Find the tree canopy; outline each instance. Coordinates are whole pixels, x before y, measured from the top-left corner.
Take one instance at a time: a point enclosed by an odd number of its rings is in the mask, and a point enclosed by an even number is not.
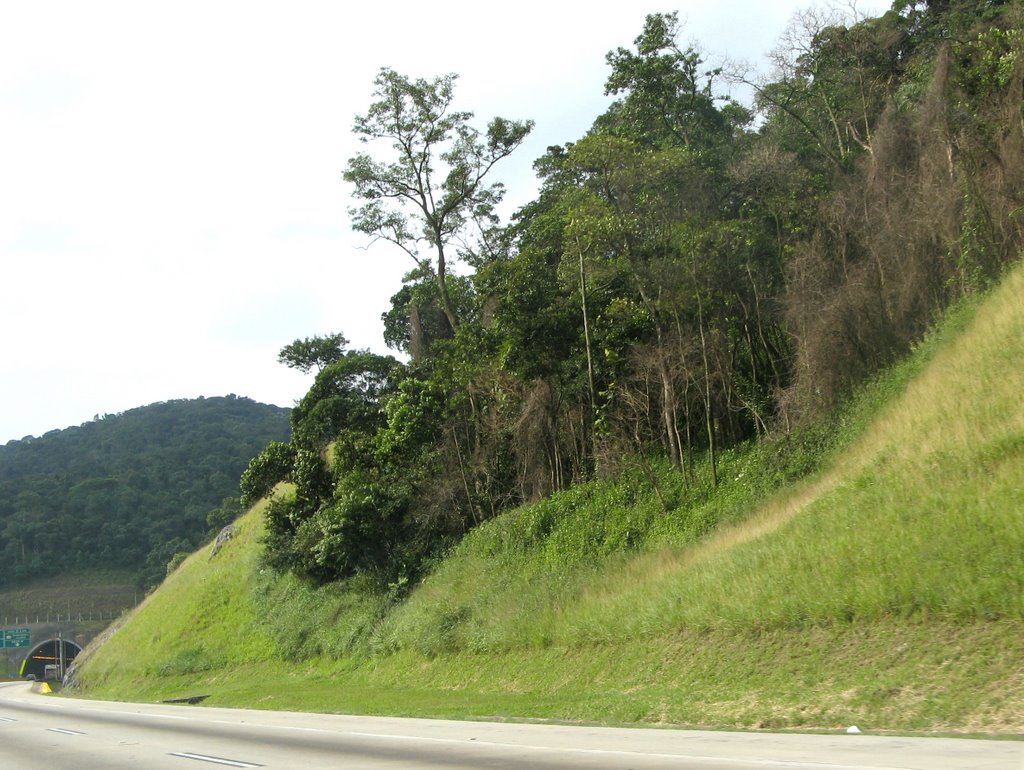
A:
[[[291,368],[297,369],[303,373],[308,373],[315,367],[318,372],[341,358],[349,342],[341,333],[322,336],[317,336],[298,339],[282,348],[278,357],[279,362]]]
[[[119,568],[137,571],[140,587],[146,588],[165,577],[167,561],[177,551],[194,549],[210,534],[210,513],[231,506],[227,499],[237,494],[238,480],[249,461],[268,441],[289,441],[289,410],[234,396],[163,402],[96,419],[85,424],[0,446],[0,551],[5,568],[0,571],[0,585],[10,585],[41,576],[90,568]]]

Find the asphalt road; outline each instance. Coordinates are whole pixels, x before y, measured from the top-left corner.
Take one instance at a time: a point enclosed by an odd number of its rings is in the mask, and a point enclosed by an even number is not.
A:
[[[531,768],[668,768],[688,770],[1024,770],[1024,742],[890,737],[863,735],[810,735],[606,728],[364,717],[164,705],[102,702],[38,695],[24,683],[0,684],[0,766],[5,770],[70,770],[252,768],[310,769],[315,768],[497,768],[516,770]]]

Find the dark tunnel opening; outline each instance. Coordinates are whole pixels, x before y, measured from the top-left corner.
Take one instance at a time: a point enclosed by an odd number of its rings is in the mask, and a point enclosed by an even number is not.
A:
[[[22,663],[20,676],[27,679],[44,680],[61,680],[72,662],[83,649],[73,641],[61,639],[50,639],[36,645]]]

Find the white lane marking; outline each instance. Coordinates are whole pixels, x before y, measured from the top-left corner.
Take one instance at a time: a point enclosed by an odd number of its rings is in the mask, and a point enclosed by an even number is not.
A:
[[[66,735],[74,736],[81,735],[85,735],[84,732],[60,728],[47,728],[48,731]]]
[[[137,711],[120,711],[97,708],[83,708],[82,711],[93,711],[105,714],[113,714],[137,717],[187,721],[202,721],[179,715],[164,714],[158,713],[149,713]]]
[[[345,730],[339,729],[316,728],[291,725],[276,725],[275,729],[325,734],[334,735],[341,735],[350,734],[350,732]],[[229,722],[223,722],[225,725]]]
[[[255,768],[262,767],[262,765],[245,762],[241,761],[186,752],[169,753],[170,756],[201,761],[209,763],[239,768]]]

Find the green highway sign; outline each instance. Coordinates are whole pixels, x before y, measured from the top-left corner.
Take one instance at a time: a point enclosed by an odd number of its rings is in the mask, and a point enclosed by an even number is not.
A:
[[[15,629],[6,629],[0,630],[0,636],[2,636],[2,648],[14,648],[29,647],[31,643],[31,634],[29,628],[17,628]]]

